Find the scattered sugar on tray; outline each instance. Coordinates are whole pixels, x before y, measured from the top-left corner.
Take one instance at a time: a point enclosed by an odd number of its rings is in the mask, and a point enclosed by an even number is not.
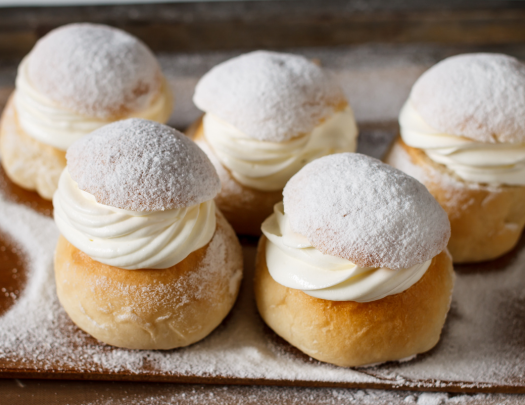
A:
[[[474,339],[471,346],[468,337],[477,336],[481,337],[490,331],[490,325],[484,325],[485,320],[494,322],[509,306],[515,313],[521,304],[509,304],[510,300],[505,294],[510,291],[524,291],[523,283],[519,273],[507,274],[507,270],[494,271],[493,277],[487,279],[484,274],[473,278],[467,274],[460,274],[457,280],[453,311],[447,323],[443,339],[436,349],[427,355],[421,356],[401,368],[397,365],[386,364],[373,371],[379,377],[410,373],[415,378],[432,378],[437,374],[444,380],[461,380],[472,379],[473,384],[465,384],[466,388],[480,386],[474,381],[492,381],[498,383],[512,383],[512,377],[520,374],[524,360],[522,343],[509,346],[505,351],[505,358],[500,357],[499,350],[502,344],[506,339],[505,335],[509,333],[514,338],[524,335],[515,331],[522,325],[510,316],[501,318],[499,326],[501,330],[501,341],[494,340],[494,347],[488,346],[481,350],[479,339]],[[93,356],[95,365],[103,362],[114,369],[119,365],[126,367],[126,356],[122,355],[110,356],[109,351],[90,341],[69,322],[57,302],[44,300],[38,302],[34,299],[32,311],[47,304],[46,311],[35,311],[58,320],[54,325],[61,324],[62,329],[74,337],[79,334],[81,338],[76,340],[82,349],[82,354],[78,354],[78,358],[88,359]],[[15,328],[20,323],[20,319],[27,319],[22,328],[33,322],[37,322],[38,327],[34,328],[33,344],[26,346],[35,351],[30,350],[25,354],[31,358],[39,348],[46,345],[60,349],[60,344],[66,344],[68,349],[60,351],[63,354],[71,349],[72,337],[65,338],[60,334],[50,335],[48,328],[53,328],[48,323],[42,324],[39,318],[29,317],[22,311],[17,310],[18,318],[14,316],[7,332],[2,332],[5,328],[4,318],[0,319],[0,333],[2,341],[0,347],[5,348],[5,335],[21,330]],[[493,294],[493,281],[509,277],[509,285],[503,293]],[[476,363],[469,363],[468,358],[456,364],[455,360],[459,353],[467,351],[471,358],[480,358]],[[476,303],[480,300],[486,300],[487,304],[498,303],[500,307],[494,308],[476,309]],[[491,398],[483,395],[473,396],[472,403],[491,403]],[[244,329],[249,322],[234,323],[237,319],[232,316],[224,327],[229,328],[234,324]],[[52,277],[48,277],[45,285],[54,292]],[[147,357],[144,353],[132,352],[130,358]],[[279,367],[295,359],[290,356],[278,363]],[[460,344],[455,344],[453,338],[454,334],[463,336]],[[29,237],[22,232],[20,240],[27,246]],[[510,403],[500,396],[492,403]],[[449,403],[464,403],[453,399],[467,396],[449,397]],[[524,268],[525,258],[521,256],[515,259]],[[246,316],[248,320],[256,317],[255,313],[247,311]],[[463,312],[463,307],[474,298],[473,304],[468,306],[468,312]],[[248,340],[243,336],[237,341],[244,346]],[[50,255],[54,247],[54,242],[48,244]],[[171,352],[165,353],[160,352],[161,356],[171,357]],[[129,362],[129,367],[141,364],[137,362]],[[408,396],[417,399],[419,394],[415,393]],[[4,229],[7,218],[0,221]],[[72,365],[76,364],[77,357],[72,357]],[[471,317],[480,318],[475,323],[471,321]],[[435,361],[428,363],[428,358],[435,357]],[[413,370],[421,361],[425,363]],[[343,394],[348,390],[337,390]],[[34,220],[33,216],[29,216],[29,220]],[[249,299],[242,303],[251,303]],[[46,353],[53,355],[53,350]],[[452,373],[456,367],[458,372]],[[266,374],[261,372],[263,379]],[[87,353],[88,347],[91,352]]]
[[[518,250],[495,262],[490,262],[482,265],[456,266],[459,271],[455,288],[451,311],[440,342],[433,352],[420,356],[416,362],[403,364],[399,369],[386,365],[385,370],[395,374],[399,373],[410,379],[415,379],[431,370],[433,378],[451,381],[467,381],[487,383],[493,380],[510,385],[520,384],[525,378],[525,372],[521,365],[525,360],[522,337],[525,326],[522,315],[525,308],[525,281],[523,275],[525,260],[524,237]],[[477,266],[480,272],[472,272]]]
[[[50,370],[68,370],[140,373],[150,369],[154,374],[175,375],[222,376],[241,378],[286,379],[312,381],[400,384],[421,389],[433,389],[438,379],[441,388],[445,389],[454,382],[469,389],[488,387],[492,384],[519,385],[525,378],[523,340],[525,325],[522,321],[525,304],[525,278],[522,273],[525,263],[524,238],[519,249],[499,261],[478,266],[484,274],[477,274],[464,266],[459,268],[453,304],[440,343],[432,351],[406,363],[388,363],[372,368],[351,370],[305,360],[284,349],[281,344],[268,338],[254,305],[250,281],[255,248],[244,247],[248,267],[240,297],[233,311],[219,328],[203,341],[184,349],[168,351],[136,351],[113,348],[98,343],[72,324],[58,302],[55,291],[53,273],[53,255],[58,233],[52,220],[39,215],[27,208],[0,199],[0,228],[18,242],[27,255],[28,282],[16,303],[0,320],[0,364],[18,364],[29,369]],[[448,403],[456,403],[451,396]]]
[[[11,363],[18,359],[27,367],[37,367],[44,370],[58,369],[63,370],[79,369],[86,371],[125,371],[139,374],[145,365],[154,369],[154,373],[239,376],[257,378],[263,373],[278,379],[297,374],[297,378],[308,379],[312,366],[308,364],[305,371],[302,362],[293,362],[288,366],[281,356],[276,356],[272,343],[265,341],[261,332],[262,325],[256,313],[249,290],[245,287],[233,312],[222,326],[204,341],[184,349],[169,351],[136,351],[113,348],[97,343],[73,325],[61,307],[56,296],[53,274],[53,255],[58,233],[51,219],[39,215],[25,208],[0,200],[0,227],[23,245],[28,255],[29,268],[28,283],[19,300],[0,320],[0,361]],[[351,375],[354,381],[376,381],[356,371],[341,370],[327,365],[323,370],[312,369],[317,378],[338,378],[337,374]]]
[[[145,107],[160,90],[161,80],[160,68],[152,52],[139,40],[123,31],[108,26],[84,23],[66,25],[54,30],[39,41],[29,55],[29,77],[36,88],[51,99],[64,107],[85,115],[104,119],[115,116],[122,116]]]

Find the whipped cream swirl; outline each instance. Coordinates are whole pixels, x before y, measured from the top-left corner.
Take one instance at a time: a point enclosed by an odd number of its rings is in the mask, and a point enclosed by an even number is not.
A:
[[[28,73],[28,58],[26,57],[19,66],[16,82],[14,101],[21,127],[32,137],[38,141],[64,151],[74,142],[90,132],[114,121],[85,116],[63,108],[57,103],[40,93],[31,83]],[[122,118],[142,118],[163,123],[168,119],[171,112],[173,102],[169,87],[164,77],[160,92],[145,109],[134,112]]]
[[[367,302],[378,300],[390,295],[401,293],[409,288],[421,279],[429,267],[432,259],[407,269],[395,270],[384,268],[374,268],[360,267],[348,260],[324,254],[311,245],[305,237],[292,231],[285,213],[282,202],[274,206],[274,213],[262,224],[262,231],[268,240],[266,244],[266,259],[268,270],[275,281],[287,287],[300,290],[311,296],[325,300]]]
[[[356,151],[357,128],[352,110],[348,107],[334,114],[319,125],[310,133],[285,142],[266,142],[251,138],[246,135],[233,126],[210,113],[206,113],[203,119],[204,132],[205,138],[216,154],[222,164],[229,169],[233,177],[243,185],[265,191],[273,191],[282,189],[290,178],[308,163],[320,157],[331,154],[345,152],[352,152]]]
[[[53,199],[55,221],[62,235],[73,245],[98,262],[129,270],[142,269],[162,269],[171,267],[185,259],[192,252],[206,245],[213,237],[216,227],[215,205],[213,199],[191,207],[152,212],[137,212],[120,209],[98,203],[93,195],[79,189],[66,168],[61,175],[58,189]]]
[[[402,140],[409,146],[424,150],[428,157],[437,163],[443,164],[464,180],[495,185],[525,185],[525,144],[495,143],[487,143],[477,142],[469,138],[443,133],[429,126],[413,106],[409,99],[402,108],[399,119]]]

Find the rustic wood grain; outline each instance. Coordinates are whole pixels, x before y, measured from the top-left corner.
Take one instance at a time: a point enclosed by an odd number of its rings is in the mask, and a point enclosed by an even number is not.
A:
[[[268,1],[183,3],[148,5],[6,8],[0,14],[0,56],[23,56],[31,49],[37,39],[55,27],[72,22],[92,22],[112,25],[123,29],[139,37],[155,51],[189,51],[346,45],[373,42],[393,43],[424,42],[461,45],[502,44],[523,43],[525,39],[525,3],[513,1],[442,1],[438,2],[420,1],[385,2],[377,0],[368,2],[333,0],[329,2],[288,0],[284,1]]]
[[[411,403],[449,405],[456,404],[469,405],[516,405],[524,403],[524,396],[507,394],[484,394],[464,395],[436,393],[420,393],[404,391],[394,391],[362,390],[304,387],[232,386],[157,383],[76,381],[30,380],[7,380],[0,380],[0,391],[3,400],[10,405],[31,405],[52,404],[85,405],[120,404],[124,405],[185,404],[224,405],[228,404],[259,405],[263,404],[296,405],[344,405],[355,404],[364,405],[368,404],[381,405],[404,405]]]

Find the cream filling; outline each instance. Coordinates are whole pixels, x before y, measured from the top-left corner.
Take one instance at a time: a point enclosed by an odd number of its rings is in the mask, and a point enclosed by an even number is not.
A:
[[[275,281],[287,287],[300,290],[311,296],[325,300],[367,302],[378,300],[390,295],[401,293],[409,288],[421,279],[429,267],[432,259],[407,269],[395,270],[384,268],[374,268],[360,267],[348,260],[324,254],[319,251],[303,236],[292,231],[285,213],[282,202],[274,206],[274,213],[262,224],[262,231],[268,240],[266,244],[266,262],[270,274]]]
[[[67,110],[41,93],[31,84],[28,73],[28,58],[26,57],[19,66],[16,82],[14,101],[20,124],[26,133],[38,141],[64,151],[73,143],[85,135],[116,120],[113,119],[107,120],[81,115],[73,111]],[[172,106],[172,95],[164,77],[160,94],[153,99],[151,104],[142,110],[136,111],[122,118],[142,118],[163,123],[170,117]]]
[[[151,212],[137,212],[120,209],[98,203],[93,195],[79,189],[66,168],[60,177],[58,189],[53,199],[55,221],[62,235],[73,245],[98,262],[129,270],[142,269],[162,269],[171,267],[185,259],[192,252],[206,245],[213,237],[216,227],[215,204],[210,200],[197,205],[184,208]]]
[[[409,99],[402,108],[399,119],[402,139],[407,145],[424,150],[430,159],[446,166],[461,178],[467,181],[497,185],[525,185],[525,144],[493,143],[483,143],[474,141],[465,137],[443,133],[429,126],[415,109]]]
[[[318,126],[309,134],[281,143],[260,141],[249,137],[228,123],[210,113],[206,113],[203,119],[204,133],[206,139],[223,165],[230,170],[231,174],[237,181],[246,186],[265,191],[273,191],[282,189],[290,178],[308,163],[320,157],[330,154],[355,151],[358,131],[352,110],[348,107],[344,110],[336,113]]]

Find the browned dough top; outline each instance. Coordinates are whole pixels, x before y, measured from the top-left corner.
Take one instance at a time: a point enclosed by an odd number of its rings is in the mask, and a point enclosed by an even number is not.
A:
[[[195,205],[214,198],[220,189],[220,180],[213,166],[205,154],[194,142],[173,128],[151,121],[140,119],[128,119],[107,125],[76,141],[68,150],[66,156],[69,173],[80,189],[94,195],[98,203],[118,208],[136,211],[158,211]]]
[[[361,154],[343,153],[328,156],[315,160],[304,167],[288,182],[283,191],[285,212],[289,219],[292,230],[306,237],[312,245],[323,253],[347,259],[362,267],[384,267],[392,269],[408,268],[431,259],[445,249],[450,236],[450,224],[446,213],[422,184],[406,174],[373,158]]]

